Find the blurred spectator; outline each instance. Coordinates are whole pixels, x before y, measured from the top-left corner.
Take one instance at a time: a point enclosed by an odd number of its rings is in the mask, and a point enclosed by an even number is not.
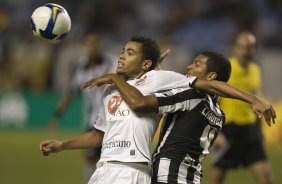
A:
[[[0,68],[0,88],[4,88],[1,81],[5,75],[5,80],[10,77],[13,78],[10,73],[19,71],[18,75],[24,78],[25,87],[32,90],[53,89],[60,89],[62,85],[58,84],[52,77],[55,75],[61,84],[65,82],[66,76],[63,72],[58,72],[65,67],[67,62],[61,62],[60,56],[63,51],[67,55],[73,55],[80,52],[78,44],[86,30],[94,30],[101,34],[106,45],[107,52],[117,51],[120,46],[115,43],[122,43],[131,35],[141,34],[158,39],[165,47],[171,48],[172,54],[177,52],[177,58],[182,61],[189,55],[204,50],[208,50],[220,52],[226,54],[230,45],[230,41],[233,35],[240,30],[245,29],[253,31],[257,35],[257,39],[262,43],[262,49],[273,48],[282,48],[282,35],[280,34],[282,29],[282,9],[281,1],[277,0],[214,0],[210,1],[206,0],[175,0],[135,1],[125,0],[117,1],[113,0],[95,1],[90,0],[74,1],[52,1],[61,5],[67,9],[72,20],[72,29],[65,40],[61,43],[54,45],[38,42],[33,38],[29,23],[29,19],[34,9],[45,4],[47,2],[34,0],[12,0],[8,1],[0,1]],[[176,61],[177,65],[170,63],[165,63],[166,68],[172,67],[174,70],[179,71],[183,70],[183,63]],[[56,76],[59,73],[63,76]],[[27,72],[29,68],[31,71]]]
[[[264,184],[272,184],[272,174],[264,146],[261,134],[260,120],[252,112],[251,106],[238,101],[227,99],[220,99],[220,105],[226,116],[226,122],[222,130],[222,134],[219,135],[215,142],[214,160],[211,175],[209,179],[209,183],[216,184],[224,183],[224,179],[228,171],[242,166],[250,169],[257,183]],[[229,83],[240,88],[250,93],[257,94],[261,94],[261,71],[259,66],[255,63],[254,58],[256,51],[256,39],[254,35],[248,32],[240,32],[234,40],[233,51],[232,55],[230,59],[232,70]]]

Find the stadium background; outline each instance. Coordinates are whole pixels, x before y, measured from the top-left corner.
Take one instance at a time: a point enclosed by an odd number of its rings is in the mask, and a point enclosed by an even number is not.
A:
[[[231,49],[231,41],[235,33],[240,30],[250,30],[257,36],[258,48],[257,61],[262,66],[263,82],[263,93],[268,100],[272,101],[278,114],[278,121],[272,128],[264,127],[264,136],[274,175],[275,183],[282,183],[282,178],[280,171],[282,148],[282,87],[281,83],[282,75],[282,2],[278,0],[159,0],[152,1],[148,0],[137,1],[127,0],[114,0],[48,1],[62,5],[67,9],[72,20],[72,30],[64,41],[55,45],[38,42],[32,35],[30,27],[30,16],[35,8],[48,2],[40,0],[0,0],[0,160],[0,183],[6,184],[23,183],[29,184],[42,183],[59,183],[83,183],[83,172],[84,162],[81,151],[69,151],[46,158],[41,156],[37,145],[41,140],[49,138],[63,138],[80,134],[82,130],[82,113],[81,96],[77,97],[62,119],[57,133],[50,134],[47,130],[47,122],[51,115],[68,79],[70,65],[75,62],[74,58],[81,52],[81,38],[86,31],[93,30],[100,33],[104,44],[104,51],[118,56],[124,43],[133,35],[141,34],[152,37],[158,41],[162,49],[169,48],[173,50],[163,65],[163,69],[168,69],[183,72],[187,64],[198,51],[211,50],[220,52],[228,56]],[[250,174],[244,170],[240,170],[228,175],[226,183],[254,183]],[[204,174],[204,184],[209,171],[209,158],[206,159]]]

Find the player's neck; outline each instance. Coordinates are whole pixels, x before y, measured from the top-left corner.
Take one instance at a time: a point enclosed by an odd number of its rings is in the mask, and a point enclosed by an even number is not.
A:
[[[137,79],[144,75],[146,72],[143,71],[135,75],[133,75],[127,78],[126,80],[132,80]]]

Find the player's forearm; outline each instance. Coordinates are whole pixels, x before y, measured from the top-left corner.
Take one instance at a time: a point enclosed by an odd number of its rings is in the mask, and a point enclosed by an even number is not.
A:
[[[240,100],[250,104],[256,100],[257,98],[256,96],[246,92],[234,86],[228,84],[224,82],[213,80],[215,81],[208,81],[198,80],[195,84],[195,88],[199,90],[202,90],[208,93],[215,94],[219,96]]]
[[[69,139],[62,141],[62,149],[65,150],[78,149],[82,149],[93,148],[98,147],[102,145],[102,141],[103,137],[102,133],[98,133],[97,131],[91,131],[89,132],[82,135],[82,136],[70,139]]]
[[[136,109],[134,108],[140,105],[140,102],[142,102],[144,98],[144,96],[139,90],[134,87],[130,85],[122,78],[116,75],[112,77],[112,79],[113,83],[117,89],[120,93],[123,99],[131,108]]]
[[[129,106],[133,111],[138,112],[157,112],[158,110],[158,103],[156,97],[153,95],[144,96],[139,90],[134,87],[130,85],[122,78],[116,75],[112,77],[112,81],[115,86],[120,93],[123,99]]]

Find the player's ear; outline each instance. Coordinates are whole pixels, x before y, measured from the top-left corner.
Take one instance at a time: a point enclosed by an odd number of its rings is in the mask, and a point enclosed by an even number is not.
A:
[[[207,80],[215,80],[217,76],[217,73],[215,72],[209,72],[207,75]]]
[[[142,65],[142,69],[145,70],[149,70],[150,69],[152,65],[152,61],[150,60],[145,60]]]

